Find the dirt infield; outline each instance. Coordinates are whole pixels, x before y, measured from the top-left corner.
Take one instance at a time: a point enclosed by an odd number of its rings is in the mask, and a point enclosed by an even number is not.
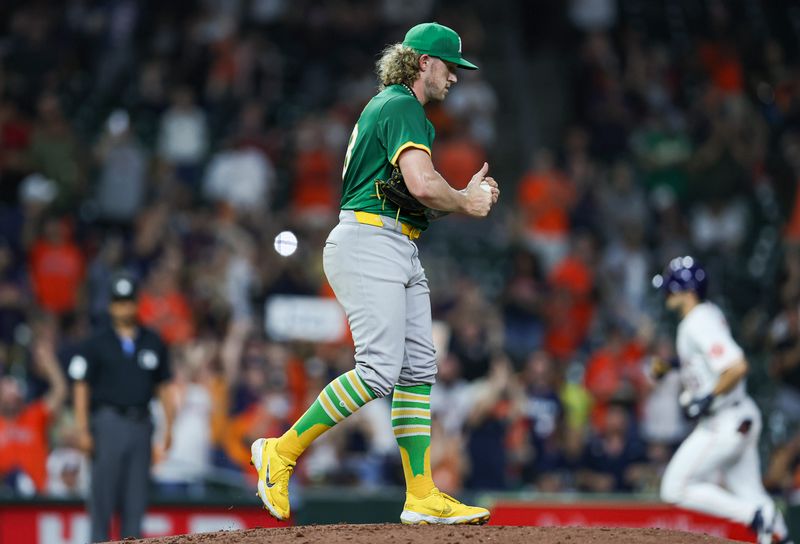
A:
[[[439,544],[570,544],[663,544],[718,544],[736,542],[707,535],[657,529],[554,527],[514,527],[510,526],[458,527],[436,526],[405,526],[398,524],[381,524],[377,525],[322,525],[269,529],[253,529],[137,540],[127,539],[120,544],[311,544],[323,542],[327,544],[411,544],[435,542]]]

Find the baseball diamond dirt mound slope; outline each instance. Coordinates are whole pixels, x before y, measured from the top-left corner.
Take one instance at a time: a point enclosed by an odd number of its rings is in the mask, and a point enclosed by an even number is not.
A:
[[[255,529],[135,540],[127,539],[120,542],[126,544],[312,544],[318,543],[333,544],[379,544],[383,543],[398,544],[436,543],[441,544],[614,544],[716,544],[729,543],[733,541],[705,535],[658,529],[561,527],[462,526],[458,527],[436,526],[406,526],[398,524],[378,524],[374,525],[322,525],[269,529]]]

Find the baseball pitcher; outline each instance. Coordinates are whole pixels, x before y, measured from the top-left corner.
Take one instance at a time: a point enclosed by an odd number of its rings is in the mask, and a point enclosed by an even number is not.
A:
[[[437,372],[433,342],[429,287],[414,241],[428,226],[430,220],[451,212],[484,218],[500,195],[496,181],[487,176],[488,164],[475,174],[465,189],[457,192],[435,170],[430,159],[434,130],[423,109],[426,103],[443,100],[457,80],[456,68],[478,69],[461,56],[461,40],[454,30],[435,23],[424,23],[409,29],[402,43],[386,47],[377,65],[381,91],[367,104],[352,132],[344,161],[340,220],[327,239],[323,252],[324,271],[337,297],[346,311],[355,345],[355,368],[329,383],[308,410],[282,437],[256,440],[252,445],[252,463],[258,472],[258,495],[272,516],[283,521],[290,516],[288,483],[298,457],[316,438],[372,400],[392,394],[392,425],[400,450],[407,488],[406,501],[400,519],[405,524],[482,524],[489,520],[489,510],[463,504],[438,490],[432,481],[430,463],[430,392]]]
[[[686,508],[726,518],[750,526],[758,534],[758,544],[789,543],[786,525],[781,514],[763,487],[757,445],[762,425],[761,415],[755,403],[746,393],[745,378],[748,371],[748,363],[742,350],[732,337],[723,313],[716,305],[705,300],[708,279],[705,270],[690,256],[673,258],[664,277],[657,276],[655,285],[666,293],[666,307],[680,315],[676,343],[678,359],[674,364],[680,373],[683,389],[680,402],[687,417],[697,421],[696,427],[681,445],[668,465],[662,480],[660,493],[662,500]],[[655,364],[650,372],[657,378],[663,376],[671,365]]]

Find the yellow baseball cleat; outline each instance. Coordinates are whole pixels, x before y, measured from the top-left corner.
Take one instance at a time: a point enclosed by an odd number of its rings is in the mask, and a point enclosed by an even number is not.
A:
[[[271,515],[281,522],[288,519],[290,515],[290,507],[288,491],[288,483],[296,464],[286,460],[276,452],[277,438],[267,439],[262,438],[255,441],[251,446],[251,463],[258,472],[258,483],[257,494]]]
[[[419,498],[407,493],[404,508],[400,518],[403,524],[419,525],[430,524],[464,524],[481,525],[489,521],[490,513],[487,509],[466,505],[435,488],[430,494],[423,498]]]

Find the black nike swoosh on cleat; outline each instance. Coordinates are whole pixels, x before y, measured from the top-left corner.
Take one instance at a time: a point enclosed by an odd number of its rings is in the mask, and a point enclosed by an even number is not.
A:
[[[267,488],[271,488],[275,485],[274,483],[270,483],[270,463],[269,460],[266,469],[266,471],[265,484]]]

